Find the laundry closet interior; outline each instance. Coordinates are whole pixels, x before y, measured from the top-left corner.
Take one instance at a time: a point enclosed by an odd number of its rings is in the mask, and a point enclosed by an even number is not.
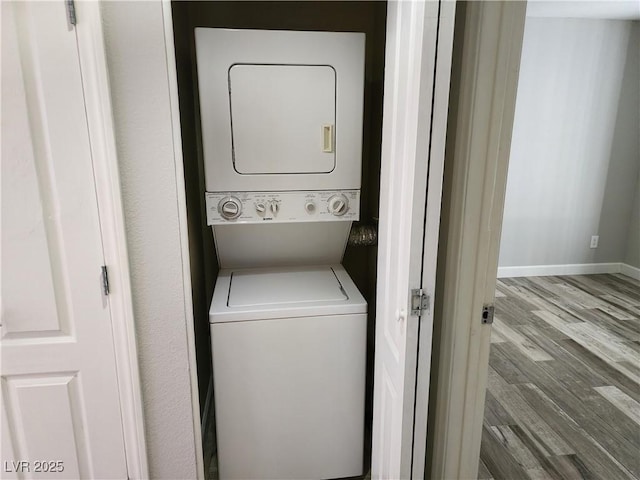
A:
[[[258,469],[263,475],[340,478],[366,475],[371,456],[377,243],[387,2],[171,2],[182,139],[200,411],[203,423],[205,477],[241,478]],[[284,127],[267,115],[264,119],[252,114],[252,108],[273,108],[279,115],[281,103],[287,121],[291,121],[292,144],[305,141],[305,123],[297,118],[316,115],[319,123],[310,130],[319,151],[314,158],[287,162],[288,144],[282,143]],[[216,130],[221,118],[217,112],[205,111],[215,105],[226,110],[231,131],[230,139],[222,138]],[[295,335],[301,320],[317,309],[314,324]],[[298,424],[311,430],[301,443],[296,425],[289,425],[281,431],[279,423]],[[296,416],[312,410],[319,416],[309,423]],[[308,459],[305,450],[318,443],[317,460]],[[361,165],[343,159],[361,149]],[[290,462],[274,458],[290,450],[295,459]],[[261,98],[262,92],[276,92],[272,103]],[[339,322],[344,318],[354,318],[353,329]],[[220,65],[208,66],[209,51]],[[242,397],[257,391],[264,398],[254,399]],[[266,330],[248,330],[257,324],[269,325]],[[331,420],[345,414],[364,418]],[[255,378],[262,370],[274,378]],[[247,404],[260,410],[242,413]],[[347,453],[331,453],[331,444]],[[268,349],[279,345],[276,359]],[[283,320],[278,319],[280,304],[284,305]],[[338,405],[343,400],[353,405],[345,409]],[[225,157],[219,167],[211,158]],[[358,368],[349,367],[353,354]],[[310,96],[310,108],[300,96]],[[210,436],[218,431],[214,448]],[[305,357],[298,362],[286,355]],[[362,403],[357,384],[363,386]],[[350,435],[360,436],[348,445]],[[223,418],[216,418],[214,404]],[[350,351],[350,339],[354,340],[353,352]],[[297,385],[287,384],[290,376]],[[254,322],[254,311],[261,310]],[[253,456],[250,460],[233,457]]]

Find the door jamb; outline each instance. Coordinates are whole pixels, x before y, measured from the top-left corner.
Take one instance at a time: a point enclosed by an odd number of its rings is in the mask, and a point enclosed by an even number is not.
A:
[[[482,305],[493,303],[504,199],[526,9],[524,2],[467,2],[464,37],[460,72],[457,112],[452,112],[449,129],[452,151],[447,152],[446,168],[451,169],[449,191],[445,193],[442,218],[442,249],[438,252],[439,271],[435,310],[441,324],[440,347],[437,387],[432,400],[434,404],[432,478],[477,478],[488,366],[490,326],[480,323]]]
[[[203,440],[197,372],[194,314],[192,300],[192,292],[188,230],[187,223],[186,190],[184,175],[184,161],[182,147],[177,72],[175,53],[171,0],[161,0],[165,53],[168,76],[167,81],[168,94],[170,103],[177,201],[182,265],[185,321],[187,340],[188,361],[190,380],[193,427],[194,433],[194,448],[196,456],[196,470],[199,480],[205,479]]]
[[[108,73],[100,7],[99,2],[75,2],[78,22],[75,26],[89,135],[100,226],[103,245],[104,261],[109,273],[109,305],[112,324],[113,339],[128,478],[133,479],[149,478],[149,473],[144,422],[144,412],[137,351],[135,325],[122,197],[120,187],[118,162]],[[96,265],[96,275],[100,266]]]

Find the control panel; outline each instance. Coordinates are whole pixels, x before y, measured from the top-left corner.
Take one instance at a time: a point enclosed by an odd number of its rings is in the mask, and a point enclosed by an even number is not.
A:
[[[234,223],[261,223],[265,222],[280,223],[335,221],[359,221],[360,190],[330,190],[328,191],[295,191],[273,192],[206,192],[207,225],[216,225]]]

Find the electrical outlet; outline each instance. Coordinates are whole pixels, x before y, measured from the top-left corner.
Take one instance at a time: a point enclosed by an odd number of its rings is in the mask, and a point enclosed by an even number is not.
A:
[[[594,249],[598,247],[599,240],[599,236],[598,235],[594,235],[591,237],[590,248],[593,249]]]

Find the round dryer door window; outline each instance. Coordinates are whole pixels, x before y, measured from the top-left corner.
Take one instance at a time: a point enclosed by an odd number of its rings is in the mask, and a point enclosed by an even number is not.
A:
[[[235,170],[241,174],[253,175],[260,174],[291,174],[330,173],[335,167],[335,161],[336,73],[333,67],[326,65],[283,65],[235,64],[229,68],[229,93],[230,99],[233,161]]]

